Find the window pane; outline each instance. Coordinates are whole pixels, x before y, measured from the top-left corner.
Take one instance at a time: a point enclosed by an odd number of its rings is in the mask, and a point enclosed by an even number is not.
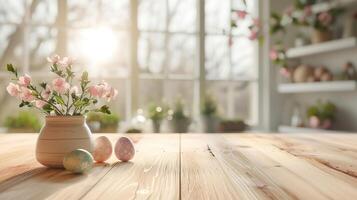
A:
[[[197,2],[194,0],[169,0],[169,13],[168,17],[169,31],[195,32],[196,28],[196,6]]]
[[[218,104],[218,110],[220,115],[225,118],[231,118],[235,119],[237,118],[242,119],[246,121],[251,124],[257,123],[257,116],[258,114],[256,109],[258,105],[257,100],[257,84],[254,82],[229,82],[209,81],[207,84],[207,89],[208,93],[213,95],[216,100]]]
[[[205,3],[205,17],[206,32],[211,33],[221,33],[230,29],[230,17],[231,15],[230,0],[223,0],[219,1],[215,0],[206,0]]]
[[[228,48],[228,37],[224,36],[207,36],[206,39],[206,62],[205,60],[206,75],[207,79],[224,79],[228,78],[230,71],[230,65]]]
[[[153,34],[149,33],[141,33],[139,38],[138,45],[138,61],[140,68],[141,72],[146,73],[160,73],[163,71],[165,63],[167,63],[168,59],[168,58],[165,54],[165,44],[167,44],[169,39],[169,35],[165,34],[157,33]]]
[[[20,23],[23,21],[25,13],[25,1],[27,0],[0,0],[0,22],[5,22]]]
[[[243,37],[237,37],[233,39],[232,50],[232,71],[233,79],[239,77],[245,76],[246,77],[251,77],[256,78],[257,76],[258,57],[257,54],[257,45],[255,41],[252,41],[247,38]],[[241,50],[244,49],[244,51]]]
[[[164,85],[162,80],[140,80],[139,85],[139,92],[140,96],[138,104],[139,104],[139,108],[141,108],[146,111],[150,103],[161,103],[163,100],[163,85]]]
[[[196,37],[191,35],[180,35],[176,34],[174,35],[170,35],[169,45],[169,49],[167,53],[166,58],[168,61],[168,65],[171,73],[180,74],[186,74],[193,75],[195,63],[196,63]]]
[[[18,67],[23,66],[23,30],[20,28],[16,26],[8,25],[2,25],[0,31],[0,66],[4,66],[7,63],[12,63],[16,66]]]
[[[138,14],[138,28],[141,30],[167,30],[168,25],[166,23],[166,17],[167,5],[166,0],[141,0],[139,1]]]
[[[124,76],[127,74],[128,64],[128,59],[129,53],[128,49],[129,41],[127,32],[119,31],[113,31],[112,29],[105,27],[92,27],[94,28],[83,29],[79,29],[73,30],[69,32],[69,41],[68,43],[69,55],[73,56],[76,60],[76,63],[86,67],[91,73],[97,76],[103,76],[106,74],[110,74],[112,76]]]
[[[31,21],[35,23],[44,24],[54,24],[56,20],[57,14],[57,1],[51,0],[40,0],[42,1],[38,1],[38,3],[36,7],[32,13]]]
[[[193,109],[193,94],[194,90],[193,81],[176,81],[168,80],[170,81],[166,81],[164,86],[165,88],[164,100],[170,105],[172,106],[179,98],[183,101],[185,108],[185,112],[186,112],[191,115],[192,115]]]
[[[47,73],[47,66],[48,66],[46,58],[56,52],[57,38],[57,32],[55,29],[43,26],[39,27],[32,27],[30,31],[29,45],[30,49],[29,55],[30,59],[30,70],[35,71],[41,71],[45,70]]]

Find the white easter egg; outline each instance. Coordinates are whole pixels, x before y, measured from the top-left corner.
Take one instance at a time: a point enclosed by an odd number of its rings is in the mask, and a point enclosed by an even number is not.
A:
[[[101,136],[97,138],[96,138],[94,147],[93,156],[94,160],[97,162],[104,162],[109,159],[111,155],[113,150],[112,145],[109,139],[105,136]]]
[[[126,162],[132,159],[134,159],[133,158],[135,154],[135,150],[134,146],[132,142],[129,138],[125,137],[120,137],[116,143],[115,148],[115,154],[118,159],[124,162]]]

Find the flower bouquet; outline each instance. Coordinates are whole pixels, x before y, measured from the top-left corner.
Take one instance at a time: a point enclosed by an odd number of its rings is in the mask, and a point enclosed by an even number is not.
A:
[[[76,78],[76,74],[72,68],[73,61],[72,58],[55,55],[46,59],[50,62],[50,70],[55,76],[51,82],[42,82],[38,84],[34,83],[29,75],[19,75],[18,70],[11,64],[7,64],[7,70],[13,74],[12,82],[10,82],[6,89],[10,95],[17,98],[20,102],[19,107],[28,107],[37,109],[46,114],[46,122],[40,133],[37,144],[36,154],[37,160],[45,166],[54,167],[63,167],[62,163],[63,157],[66,153],[76,149],[84,149],[91,152],[93,147],[91,133],[86,123],[85,116],[88,112],[98,112],[110,114],[109,106],[104,103],[99,106],[100,102],[109,102],[117,96],[118,91],[104,81],[97,84],[91,85],[88,76],[88,72],[83,72],[79,78]]]

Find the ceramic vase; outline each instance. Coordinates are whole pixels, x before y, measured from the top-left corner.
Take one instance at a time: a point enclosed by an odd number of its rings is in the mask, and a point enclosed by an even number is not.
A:
[[[86,120],[84,116],[47,116],[46,118],[44,127],[41,129],[40,134],[37,141],[36,150],[36,158],[38,162],[45,166],[52,168],[63,168],[63,159],[66,154],[76,149],[84,149],[91,153],[93,150],[93,141],[91,132],[89,128],[86,123]]]
[[[217,131],[218,125],[218,118],[215,116],[210,116],[202,115],[201,117],[202,131],[206,133],[213,133]]]
[[[175,133],[187,133],[188,131],[189,126],[191,122],[192,121],[188,118],[185,118],[181,119],[173,119],[169,121],[169,123],[171,130]]]

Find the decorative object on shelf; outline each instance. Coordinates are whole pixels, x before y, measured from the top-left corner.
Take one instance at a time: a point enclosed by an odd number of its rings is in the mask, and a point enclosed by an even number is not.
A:
[[[297,47],[305,46],[305,45],[309,44],[309,40],[307,38],[303,33],[299,33],[296,37],[294,41],[294,46]]]
[[[88,172],[92,169],[93,165],[93,158],[91,154],[86,150],[82,149],[76,149],[66,154],[63,159],[63,165],[65,169],[71,172],[80,174]]]
[[[226,120],[222,120],[219,124],[219,132],[223,132],[231,133],[235,132],[236,133],[245,131],[245,130],[247,127],[247,125],[243,120],[239,119],[224,119]]]
[[[161,124],[163,120],[166,116],[166,106],[160,106],[153,103],[151,103],[148,108],[148,118],[150,118],[152,122],[153,132],[158,133],[160,133],[161,125]]]
[[[242,2],[245,4],[244,8],[236,9],[232,9],[231,12],[231,29],[237,29],[241,27],[243,27],[243,29],[248,28],[249,32],[246,36],[248,39],[253,40],[257,40],[261,43],[263,40],[263,35],[261,31],[261,24],[259,18],[254,16],[250,13],[247,10],[247,6],[244,0]],[[232,35],[230,35],[229,38],[229,45],[232,45]]]
[[[302,127],[304,126],[304,122],[301,111],[300,105],[297,103],[296,102],[293,108],[293,113],[291,117],[291,126],[296,127]]]
[[[314,105],[309,107],[307,111],[308,121],[309,119],[309,125],[311,128],[315,128],[330,129],[332,126],[336,111],[336,107],[333,103],[329,102],[323,102],[319,101]]]
[[[112,154],[113,150],[112,145],[109,139],[105,136],[101,136],[97,138],[96,139],[94,145],[93,157],[96,162],[104,162],[109,159]]]
[[[214,98],[210,95],[206,95],[201,108],[201,121],[202,127],[204,132],[209,133],[211,133],[216,132],[218,124],[219,119],[217,115],[217,104]]]
[[[74,85],[75,75],[72,69],[72,59],[65,57],[61,58],[57,55],[47,58],[51,65],[49,70],[57,76],[51,83],[42,82],[38,86],[33,83],[31,77],[27,75],[19,76],[17,69],[11,64],[7,64],[7,70],[14,75],[13,79],[16,83],[10,82],[6,89],[10,95],[15,97],[21,101],[20,107],[26,106],[31,108],[35,108],[47,115],[44,126],[41,130],[38,139],[36,149],[36,158],[42,164],[49,167],[56,167],[63,168],[63,159],[64,155],[76,149],[83,149],[92,152],[93,148],[93,143],[91,133],[86,123],[84,115],[91,111],[110,114],[109,106],[105,105],[100,106],[96,106],[101,101],[109,101],[116,97],[117,91],[104,81],[95,85],[89,85],[88,72],[83,72],[79,81],[79,86]]]
[[[293,73],[293,82],[297,83],[308,82],[312,82],[314,81],[313,70],[310,66],[301,64],[303,65],[297,66]]]
[[[168,116],[169,124],[171,128],[172,131],[176,133],[184,133],[188,132],[189,124],[190,126],[191,121],[190,117],[185,113],[184,108],[184,104],[182,100],[183,99],[177,99],[174,105],[173,109],[169,109],[168,112]]]
[[[87,123],[90,128],[92,132],[111,133],[115,133],[118,131],[120,118],[118,115],[114,114],[109,114],[94,112],[89,112],[87,115]]]
[[[124,162],[126,162],[132,159],[135,155],[135,149],[133,143],[130,138],[124,137],[120,137],[116,143],[115,145],[115,149],[114,149],[116,157],[120,160]]]
[[[349,37],[356,37],[357,35],[357,12],[353,11],[355,12],[348,14],[344,22],[343,35],[342,37],[346,38]]]
[[[343,65],[342,79],[345,80],[357,80],[357,72],[355,68],[355,67],[352,62],[346,62],[345,65]]]
[[[6,117],[4,124],[4,125],[7,129],[7,132],[14,133],[32,133],[37,132],[41,129],[41,124],[37,116],[32,113],[28,111],[23,111],[18,113],[18,115],[14,116],[10,116]]]

